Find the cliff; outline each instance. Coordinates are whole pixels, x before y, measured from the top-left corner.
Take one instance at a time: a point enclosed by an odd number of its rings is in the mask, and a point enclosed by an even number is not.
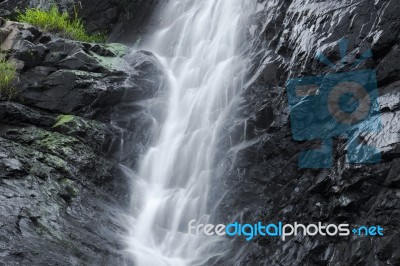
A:
[[[228,158],[222,162],[225,168],[225,188],[227,192],[219,209],[221,215],[228,221],[256,222],[315,223],[347,223],[354,226],[367,225],[382,225],[385,229],[385,237],[361,237],[352,235],[348,237],[293,237],[286,241],[275,238],[259,237],[251,242],[235,242],[234,262],[239,265],[398,265],[400,260],[399,239],[399,170],[400,132],[399,63],[399,21],[397,17],[400,7],[399,1],[316,1],[293,0],[289,1],[259,1],[260,10],[255,19],[258,26],[256,33],[257,41],[254,49],[252,78],[244,90],[239,109],[227,124],[226,139],[223,146],[228,150]],[[310,76],[327,75],[338,72],[350,72],[369,68],[376,72],[380,107],[371,119],[380,119],[383,128],[370,141],[380,150],[381,160],[379,164],[346,164],[347,139],[341,135],[334,139],[332,152],[333,167],[325,169],[303,169],[299,167],[299,154],[306,150],[320,147],[318,140],[304,141],[294,141],[286,84],[290,79]],[[335,64],[341,61],[340,40],[347,40],[347,57],[343,66],[335,70],[316,59],[319,51]],[[372,57],[356,65],[352,64],[369,48],[372,52]],[[319,121],[320,115],[316,109],[306,117]],[[227,148],[230,137],[236,145],[232,148]]]
[[[223,197],[213,218],[219,222],[256,222],[347,223],[355,226],[380,224],[385,230],[385,237],[361,237],[353,235],[346,237],[292,237],[285,241],[275,238],[257,237],[250,242],[237,238],[233,240],[229,256],[221,258],[216,265],[400,265],[400,178],[399,174],[400,152],[400,67],[399,63],[400,3],[395,0],[355,0],[333,1],[307,0],[258,0],[258,10],[253,19],[254,26],[246,41],[252,42],[252,64],[249,68],[248,82],[241,92],[241,103],[226,122],[220,141],[220,156],[215,169],[223,184],[215,189]],[[0,102],[0,231],[4,243],[0,248],[0,260],[12,265],[121,265],[124,261],[121,239],[124,232],[118,223],[119,210],[127,206],[129,199],[129,180],[124,177],[129,168],[133,168],[150,141],[154,115],[162,117],[163,95],[159,93],[165,86],[164,72],[155,56],[146,51],[135,51],[121,44],[95,44],[68,40],[26,24],[2,20],[0,30],[1,48],[6,57],[17,65],[16,97],[3,97]],[[349,153],[346,137],[338,136],[333,139],[332,167],[324,169],[304,169],[299,166],[299,156],[303,151],[320,147],[318,140],[294,141],[286,84],[292,79],[313,76],[324,76],[336,73],[353,73],[367,68],[376,74],[380,109],[370,119],[380,119],[382,127],[376,135],[361,137],[374,143],[380,151],[381,159],[379,164],[348,164],[345,157]],[[72,1],[58,1],[60,8],[73,14],[75,6],[90,32],[108,32],[109,40],[133,45],[152,29],[156,20],[154,11],[157,1]],[[0,15],[14,20],[19,9],[41,5],[49,7],[53,1],[8,1],[0,2]],[[340,42],[347,41],[345,63],[337,68],[322,63],[316,55],[320,52],[335,64],[341,61]],[[353,65],[369,48],[372,56]],[[308,114],[310,119],[317,119],[318,112]]]

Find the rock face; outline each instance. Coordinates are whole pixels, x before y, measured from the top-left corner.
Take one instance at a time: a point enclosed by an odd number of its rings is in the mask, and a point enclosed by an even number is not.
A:
[[[303,0],[258,0],[259,10],[255,17],[254,51],[249,83],[244,90],[237,111],[227,123],[220,149],[226,151],[218,166],[224,177],[225,192],[216,216],[220,222],[239,221],[243,223],[263,222],[308,223],[348,223],[352,225],[381,225],[385,231],[385,237],[292,237],[284,242],[278,238],[256,237],[251,243],[239,238],[233,240],[231,253],[221,265],[400,265],[399,233],[400,213],[400,178],[399,174],[400,152],[400,125],[399,20],[400,4],[397,0],[335,1]],[[162,102],[154,97],[164,85],[163,74],[155,57],[144,51],[132,53],[124,46],[115,44],[98,45],[61,39],[25,24],[3,21],[0,33],[3,55],[16,63],[19,78],[15,85],[19,96],[11,100],[4,96],[0,104],[0,234],[4,243],[0,248],[0,260],[8,265],[118,265],[124,263],[118,235],[122,232],[114,218],[118,209],[109,207],[127,202],[127,180],[123,179],[121,164],[132,168],[148,142],[151,128],[162,118]],[[381,150],[381,164],[363,165],[346,165],[346,138],[334,139],[334,166],[329,169],[300,169],[298,162],[300,152],[318,146],[318,142],[293,142],[285,83],[291,78],[328,74],[374,68],[378,77],[380,111],[373,116],[382,120],[383,129],[376,135],[371,137]],[[148,21],[157,1],[83,0],[79,11],[91,32],[110,30],[112,40],[135,41],[147,30],[141,24]],[[53,1],[8,1],[0,2],[0,15],[14,17],[17,10],[40,5],[49,6]],[[335,63],[340,62],[339,42],[348,39],[348,64],[335,70],[315,59],[318,50]],[[368,50],[372,49],[372,58],[354,66],[350,64]],[[67,0],[56,2],[63,9],[71,12],[78,1]]]
[[[60,1],[46,0],[8,0],[0,2],[0,16],[9,18],[12,20],[16,18],[19,12],[29,8],[39,8],[48,9],[55,3],[60,10],[68,12],[73,17],[76,11],[83,21],[86,29],[90,33],[106,33],[110,36],[110,41],[123,43],[132,44],[141,39],[143,34],[148,32],[148,26],[152,20],[152,13],[158,4],[158,0],[151,0],[147,1],[141,0],[79,0],[64,0]]]
[[[8,265],[122,265],[124,258],[119,252],[122,248],[119,236],[122,232],[117,220],[117,211],[127,202],[129,183],[121,173],[120,163],[130,167],[147,143],[153,121],[148,114],[149,103],[163,85],[163,74],[157,60],[151,53],[143,51],[132,52],[125,46],[118,44],[99,45],[61,39],[29,25],[8,21],[2,21],[2,45],[3,57],[15,62],[19,76],[14,85],[17,97],[11,99],[1,94],[0,109],[0,233],[2,241],[0,260]],[[124,158],[119,156],[122,138],[125,142]]]
[[[234,239],[233,260],[228,260],[228,265],[400,265],[399,230],[400,216],[399,169],[400,144],[399,73],[399,20],[400,4],[397,0],[383,1],[335,1],[299,0],[279,1],[259,1],[260,11],[255,18],[259,21],[257,35],[252,80],[243,93],[243,99],[236,114],[227,124],[226,139],[221,145],[228,150],[228,158],[220,164],[227,168],[224,175],[226,192],[219,209],[220,217],[225,217],[225,222],[238,221],[245,223],[263,222],[274,223],[281,221],[285,223],[348,223],[353,226],[368,225],[382,225],[385,237],[364,237],[360,236],[338,237],[292,237],[285,242],[277,238],[257,237],[251,242]],[[334,167],[327,169],[300,169],[298,164],[299,152],[318,146],[316,141],[295,142],[292,138],[289,110],[285,85],[289,78],[320,75],[361,69],[375,69],[378,78],[380,109],[374,116],[381,119],[383,128],[371,141],[381,149],[382,163],[369,165],[358,164],[350,165],[346,163],[346,138],[335,139],[333,148]],[[340,62],[339,41],[344,38],[348,40],[348,64],[336,70],[315,60],[318,50],[335,63]],[[350,65],[368,49],[372,49],[372,58],[355,66]]]

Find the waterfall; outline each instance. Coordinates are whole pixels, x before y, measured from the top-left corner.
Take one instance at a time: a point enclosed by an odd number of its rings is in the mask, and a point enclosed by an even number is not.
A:
[[[194,219],[199,223],[207,224],[216,202],[209,202],[212,188],[211,181],[215,176],[213,170],[220,130],[245,81],[246,68],[249,63],[248,52],[252,43],[249,39],[249,20],[255,12],[256,0],[171,0],[166,5],[161,17],[161,28],[141,47],[152,52],[159,58],[169,78],[168,101],[163,122],[152,145],[142,157],[134,184],[130,221],[126,226],[129,234],[126,241],[128,252],[137,266],[158,266],[203,265],[224,252],[223,237],[208,237],[201,235],[188,234],[188,222]]]

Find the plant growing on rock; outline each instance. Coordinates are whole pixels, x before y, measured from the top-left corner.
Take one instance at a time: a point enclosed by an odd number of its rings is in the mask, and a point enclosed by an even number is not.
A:
[[[58,9],[54,4],[49,10],[44,10],[37,8],[26,9],[25,13],[20,13],[18,17],[19,21],[31,24],[40,28],[45,31],[48,31],[60,34],[64,37],[69,38],[80,41],[89,42],[105,42],[105,36],[101,34],[97,34],[91,35],[87,34],[82,21],[77,15],[76,11],[73,19],[70,18],[68,13],[66,12],[61,13]]]
[[[16,67],[14,63],[3,59],[3,60],[0,61],[0,96],[9,99],[14,98],[16,95],[16,90],[13,86],[13,84],[12,84],[15,79],[16,75]]]

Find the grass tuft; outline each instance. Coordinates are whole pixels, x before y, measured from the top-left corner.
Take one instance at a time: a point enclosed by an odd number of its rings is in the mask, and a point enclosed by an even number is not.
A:
[[[53,125],[53,128],[55,128],[70,122],[74,120],[74,116],[72,115],[60,115],[57,117],[57,121],[55,125]]]
[[[5,60],[1,60],[0,63],[0,95],[9,99],[11,99],[15,97],[17,93],[16,90],[12,84],[16,77],[16,67],[14,63]]]
[[[83,25],[82,21],[78,17],[76,11],[73,19],[70,18],[68,13],[66,12],[61,13],[54,4],[49,10],[44,10],[36,8],[27,9],[24,13],[20,13],[18,17],[19,21],[31,24],[40,28],[45,31],[57,33],[64,37],[80,41],[86,42],[90,42],[103,43],[106,39],[105,35],[101,34],[97,34],[91,35],[87,34]]]

